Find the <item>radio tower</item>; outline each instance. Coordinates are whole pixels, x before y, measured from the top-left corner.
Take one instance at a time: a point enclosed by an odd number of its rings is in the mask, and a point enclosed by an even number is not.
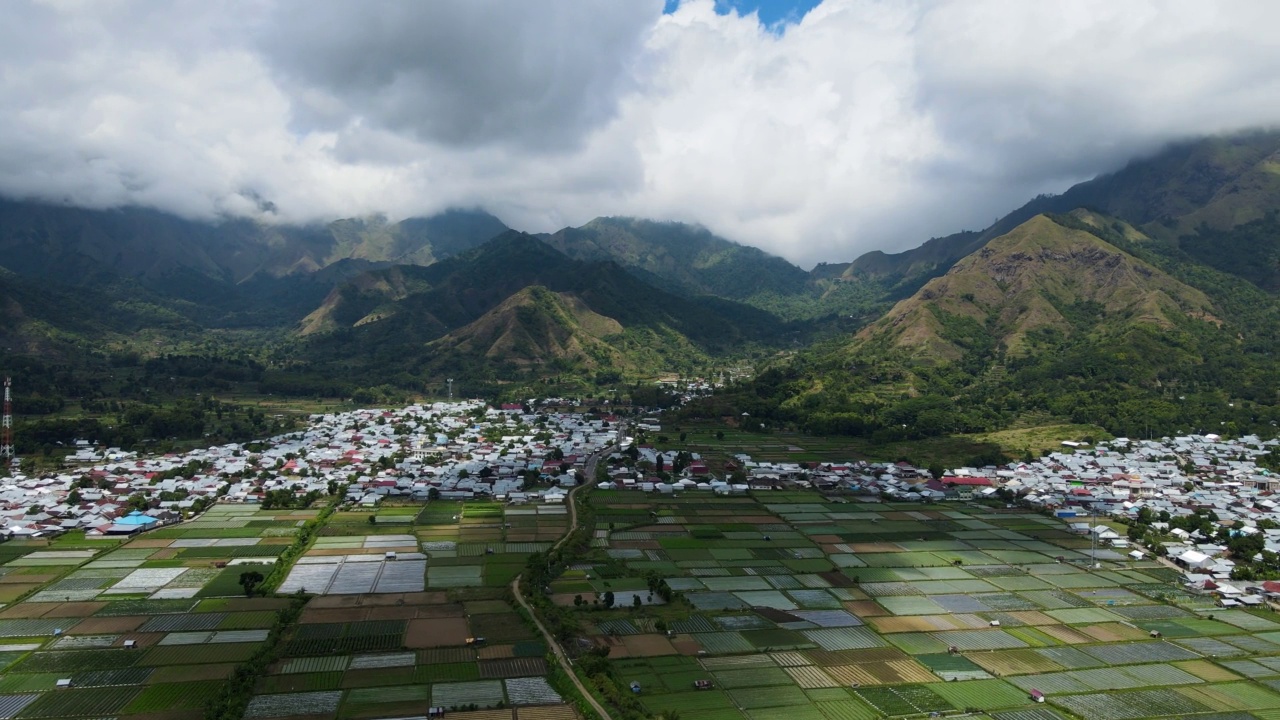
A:
[[[4,382],[3,415],[0,421],[0,457],[11,461],[14,457],[13,430],[11,391],[11,377],[5,377]]]

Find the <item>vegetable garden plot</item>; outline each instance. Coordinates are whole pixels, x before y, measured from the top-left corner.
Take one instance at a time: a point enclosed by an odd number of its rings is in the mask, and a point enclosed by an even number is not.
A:
[[[482,708],[492,707],[503,701],[504,695],[502,683],[498,680],[482,680],[473,682],[453,683],[440,683],[432,686],[432,706],[450,708],[461,707],[474,704]]]
[[[1074,679],[1094,690],[1109,690],[1130,689],[1140,687],[1146,684],[1135,678],[1110,668],[1094,668],[1096,669],[1071,671],[1067,673]]]
[[[222,683],[215,681],[202,681],[202,682],[168,683],[153,685],[142,690],[123,710],[129,713],[158,712],[180,710],[192,710],[199,709],[211,698],[216,695]]]
[[[740,669],[748,667],[774,667],[776,663],[772,654],[756,654],[725,657],[704,657],[698,662],[701,667],[709,671],[715,671],[731,669]]]
[[[933,595],[928,598],[936,604],[946,610],[953,613],[968,613],[985,612],[992,609],[983,602],[980,595]]]
[[[924,686],[908,686],[897,687],[872,687],[854,689],[854,694],[882,713],[889,716],[939,712],[953,709],[950,703]]]
[[[1180,717],[1212,710],[1206,706],[1172,690],[1157,689],[1126,692],[1119,692],[1088,695],[1066,695],[1050,696],[1050,701],[1063,707],[1077,715],[1095,720],[1126,720],[1162,716],[1173,716]]]
[[[0,619],[0,637],[27,637],[52,635],[56,630],[69,628],[77,622],[73,619],[59,618],[52,619]]]
[[[62,650],[108,648],[112,646],[120,635],[106,635],[62,636],[49,649]]]
[[[756,648],[738,632],[714,632],[712,633],[699,633],[692,636],[694,640],[698,642],[706,652],[713,654],[723,654],[752,651]]]
[[[269,631],[265,629],[251,629],[249,630],[227,630],[215,632],[208,642],[215,644],[224,643],[259,642],[265,641],[269,635]]]
[[[216,612],[208,613],[195,613],[180,615],[166,615],[154,617],[137,630],[139,632],[165,632],[207,630],[215,629],[227,617],[227,613]]]
[[[864,623],[856,616],[843,610],[798,610],[790,613],[822,628],[830,628],[859,626]]]
[[[1047,708],[1029,708],[1031,709],[1013,710],[996,713],[993,717],[997,720],[1064,720],[1063,716],[1056,712]]]
[[[112,715],[125,707],[141,689],[136,688],[120,689],[108,692],[98,689],[76,689],[72,688],[43,694],[39,699],[22,709],[21,716],[29,718],[63,718],[79,716],[99,716]]]
[[[409,686],[376,687],[355,689],[349,692],[344,707],[349,708],[354,705],[376,704],[394,702],[407,702],[420,701],[424,704],[430,701],[430,687],[426,685],[408,685]]]
[[[156,644],[163,646],[172,645],[184,645],[201,644],[207,642],[213,635],[213,631],[197,631],[193,632],[177,632],[169,633]]]
[[[880,597],[876,599],[886,610],[895,615],[925,615],[944,614],[948,611],[929,598],[922,596],[914,597]]]
[[[1273,653],[1280,652],[1280,645],[1268,641],[1259,637],[1248,635],[1232,636],[1218,638],[1222,641],[1254,653]]]
[[[739,576],[737,577],[707,578],[702,581],[708,590],[715,592],[749,591],[758,590],[766,591],[771,589],[769,582],[764,577]]]
[[[1219,708],[1243,709],[1258,712],[1264,708],[1280,708],[1280,695],[1272,691],[1248,682],[1234,682],[1228,683],[1181,688],[1180,692],[1192,698]]]
[[[429,566],[427,570],[427,585],[432,588],[470,587],[482,585],[481,575],[482,569],[480,565],[463,565],[461,566]]]
[[[289,594],[302,590],[312,593],[322,594],[327,590],[338,571],[339,565],[335,563],[317,564],[300,564],[295,565],[287,578],[279,587],[278,592],[282,594]]]
[[[1197,684],[1203,682],[1200,678],[1172,665],[1160,664],[1138,665],[1121,668],[1117,668],[1116,671],[1134,678],[1140,686],[1164,686]]]
[[[912,584],[905,582],[876,582],[859,584],[859,589],[874,598],[918,595],[922,595],[921,591]]]
[[[1041,590],[1052,590],[1052,585],[1038,578],[1028,575],[1018,575],[1016,576],[1003,576],[986,578],[988,583],[1003,590],[1014,591]]]
[[[147,616],[184,614],[192,612],[196,606],[196,602],[189,600],[147,600],[120,600],[112,601],[93,615],[99,617],[142,615]]]
[[[352,658],[348,656],[326,656],[324,657],[307,657],[291,659],[284,663],[279,672],[284,674],[329,672],[346,670],[348,665]]]
[[[888,644],[878,635],[866,627],[846,627],[802,631],[802,635],[825,650],[831,651],[884,647]]]
[[[1031,590],[1021,592],[1021,596],[1046,610],[1057,610],[1075,608],[1091,608],[1091,603],[1077,596],[1061,590]]]
[[[801,608],[817,610],[838,610],[841,606],[840,601],[828,591],[821,589],[793,590],[786,592]]]
[[[540,676],[547,674],[547,666],[545,660],[539,657],[515,658],[481,661],[479,670],[481,678],[489,679]]]
[[[738,706],[750,710],[773,707],[809,705],[809,701],[801,689],[793,685],[782,685],[769,687],[741,688],[728,691],[729,696],[736,702]]]
[[[948,646],[939,640],[926,633],[896,633],[889,636],[885,639],[908,654],[923,654],[943,652],[947,651]]]
[[[325,714],[335,712],[342,697],[342,691],[321,691],[317,692],[289,693],[255,696],[250,702],[244,713],[244,718],[261,718],[311,714]]]
[[[514,678],[504,681],[507,696],[512,705],[541,705],[562,703],[563,699],[548,683],[544,677],[526,677],[524,678]]]
[[[642,631],[629,621],[624,619],[619,620],[607,620],[596,623],[598,629],[603,633],[613,635],[633,635],[640,634]]]
[[[1028,647],[1027,643],[1001,630],[974,630],[972,631],[953,631],[934,633],[934,637],[948,646],[954,645],[962,650],[990,650]]]
[[[1270,620],[1242,611],[1225,611],[1223,612],[1215,612],[1214,616],[1216,620],[1222,621],[1248,631],[1268,631],[1280,629],[1280,625]]]
[[[1053,661],[1068,669],[1081,669],[1102,666],[1105,662],[1074,647],[1054,647],[1034,650],[1037,655]]]
[[[687,633],[714,632],[719,629],[708,618],[698,615],[693,615],[686,619],[676,620],[668,622],[669,629],[675,633]]]
[[[779,591],[763,590],[759,591],[736,592],[732,593],[747,606],[754,607],[766,607],[781,610],[792,610],[797,608],[796,604]]]
[[[1197,654],[1167,642],[1146,642],[1144,643],[1127,643],[1081,647],[1083,651],[1109,664],[1115,665],[1199,659]]]
[[[72,675],[73,687],[98,687],[142,684],[153,671],[153,668],[145,667],[135,667],[81,672]]]
[[[769,666],[771,667],[761,667],[718,671],[713,674],[718,686],[728,689],[747,687],[757,687],[773,685],[791,685],[791,677],[780,668]]]
[[[137,663],[143,666],[183,665],[230,662],[242,662],[250,658],[257,650],[259,645],[255,643],[225,643],[219,644],[181,645],[176,646],[152,647]]]
[[[388,653],[364,655],[358,655],[351,658],[349,669],[366,669],[411,666],[415,664],[417,654],[410,652]]]
[[[1009,682],[1029,692],[1032,689],[1037,689],[1046,694],[1068,694],[1093,692],[1093,688],[1067,671],[1037,675],[1025,675],[1007,678]]]
[[[1098,608],[1069,608],[1071,609],[1047,610],[1045,614],[1064,624],[1072,625],[1076,624],[1116,622],[1123,620],[1109,611]]]
[[[746,608],[747,604],[731,593],[707,592],[705,593],[690,593],[686,597],[695,608],[701,610],[736,610]]]
[[[53,672],[70,673],[95,670],[105,670],[133,666],[140,656],[136,650],[109,649],[103,650],[64,651],[38,652],[31,655],[18,666],[21,672],[28,673]]]
[[[1110,611],[1132,620],[1153,620],[1190,617],[1190,613],[1178,608],[1166,605],[1136,605],[1110,608]]]
[[[0,695],[0,718],[11,718],[15,716],[20,712],[28,705],[40,698],[41,694],[11,694],[9,695]]]
[[[361,594],[371,592],[380,572],[382,566],[382,562],[344,562],[339,566],[331,584],[326,590],[324,594]]]
[[[962,682],[940,683],[929,684],[929,689],[958,708],[976,708],[982,710],[990,710],[1028,705],[1030,700],[1026,692],[1001,680],[990,679]]]
[[[679,591],[693,591],[706,589],[705,583],[701,580],[693,578],[675,577],[668,577],[664,580],[672,590]]]
[[[409,561],[384,562],[381,574],[378,579],[373,592],[382,593],[417,592],[425,591],[425,583],[426,561]]]

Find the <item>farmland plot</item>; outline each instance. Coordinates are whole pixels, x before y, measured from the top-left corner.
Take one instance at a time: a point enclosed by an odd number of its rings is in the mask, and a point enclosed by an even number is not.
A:
[[[323,714],[335,712],[342,697],[342,691],[321,691],[317,692],[289,693],[255,696],[250,702],[244,714],[244,718],[266,718],[308,714]]]
[[[561,697],[548,683],[544,677],[525,677],[505,680],[506,693],[512,705],[534,705],[557,704],[564,701]]]

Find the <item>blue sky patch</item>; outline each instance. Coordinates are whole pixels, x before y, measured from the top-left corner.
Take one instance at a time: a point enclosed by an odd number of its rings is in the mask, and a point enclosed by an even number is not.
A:
[[[772,29],[778,29],[782,26],[797,23],[812,9],[820,4],[821,0],[715,0],[716,11],[720,14],[728,14],[731,10],[744,15],[756,11],[762,24]],[[680,0],[666,0],[664,12],[671,13],[678,7]]]

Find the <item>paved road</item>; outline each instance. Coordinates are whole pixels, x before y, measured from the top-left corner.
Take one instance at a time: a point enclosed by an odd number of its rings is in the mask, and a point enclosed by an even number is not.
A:
[[[585,700],[603,720],[613,720],[607,709],[598,702],[576,675],[563,648],[557,640],[545,627],[521,592],[520,585],[523,573],[512,581],[511,588],[517,601],[527,611],[550,648],[560,666]],[[595,482],[596,467],[601,457],[611,452],[613,448],[607,448],[589,457],[585,466],[586,479],[583,484],[573,488],[568,495],[567,499],[570,515],[570,523],[565,535],[553,545],[552,550],[558,549],[578,527],[577,509],[574,496]],[[619,438],[623,428],[619,427]]]

